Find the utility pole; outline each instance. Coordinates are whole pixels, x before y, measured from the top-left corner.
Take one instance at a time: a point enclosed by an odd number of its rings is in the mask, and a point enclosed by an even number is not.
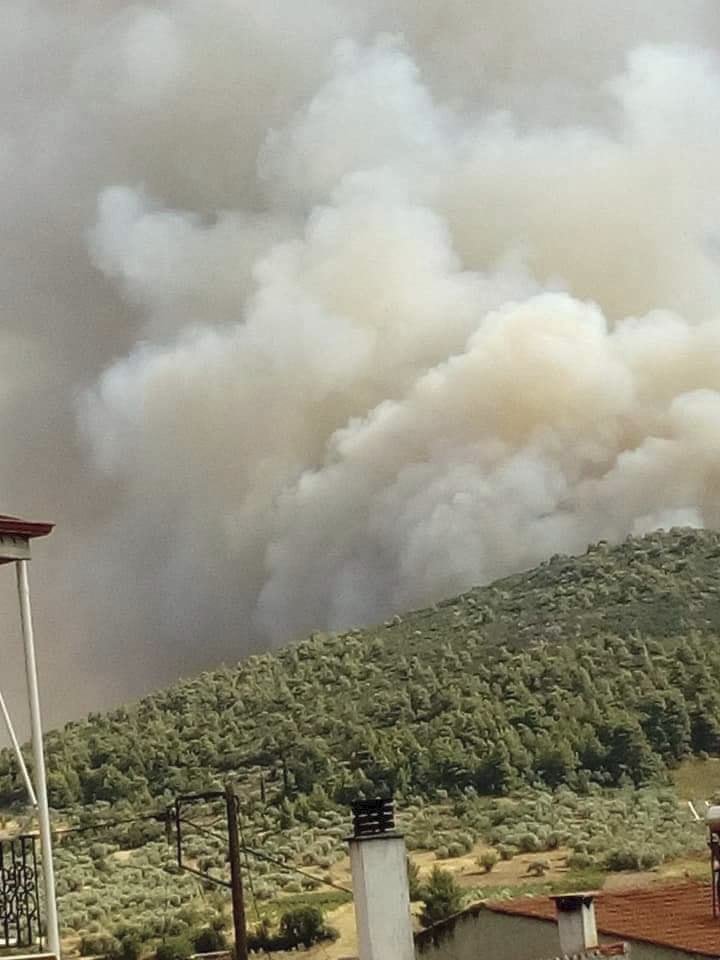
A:
[[[238,828],[238,800],[232,786],[229,782],[225,788],[231,877],[231,887],[235,941],[235,960],[248,960],[248,951],[243,888],[240,861],[240,844]]]
[[[230,890],[232,900],[235,943],[235,952],[233,960],[249,960],[249,953],[241,865],[241,851],[299,874],[314,881],[319,879],[303,870],[291,867],[285,862],[246,846],[241,840],[239,824],[239,800],[232,784],[227,782],[223,791],[216,790],[193,794],[177,796],[173,805],[168,807],[165,814],[167,835],[169,844],[172,836],[172,823],[175,822],[177,864],[179,869],[195,875],[205,882]],[[200,823],[188,819],[182,814],[189,805],[196,803],[213,805],[213,824],[218,820],[218,805],[223,800],[225,805],[228,844],[227,858],[230,868],[230,880],[218,876],[203,871],[184,862],[183,831],[185,826],[211,836],[219,838],[218,834],[208,830]],[[353,891],[324,879],[322,883],[346,893]],[[401,837],[393,832],[387,834],[386,839]],[[207,817],[209,812],[205,809],[198,815]],[[404,846],[402,868],[406,870]],[[392,953],[387,953],[394,960],[400,960]],[[387,960],[384,953],[381,960]]]
[[[248,952],[245,911],[240,859],[241,850],[238,825],[239,803],[232,784],[228,782],[223,792],[213,791],[176,797],[174,808],[168,808],[167,815],[168,822],[175,819],[177,862],[180,869],[200,877],[205,881],[231,890],[235,939],[235,960],[248,960]],[[228,837],[228,857],[230,865],[230,882],[186,864],[183,858],[183,824],[199,827],[183,817],[183,808],[195,802],[219,802],[222,798],[225,802]]]

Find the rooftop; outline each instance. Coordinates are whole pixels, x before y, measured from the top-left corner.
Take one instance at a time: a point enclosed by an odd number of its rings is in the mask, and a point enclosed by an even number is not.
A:
[[[29,521],[15,517],[0,514],[0,535],[4,535],[19,536],[31,539],[32,538],[46,536],[52,531],[54,524],[50,523]]]
[[[46,536],[53,530],[53,523],[35,522],[0,514],[0,564],[4,564],[17,561],[30,560],[30,541],[35,538]]]
[[[711,888],[709,884],[685,882],[681,884],[663,885],[615,893],[605,892],[598,894],[595,900],[597,930],[602,933],[712,957],[720,956],[720,921],[713,918]],[[545,920],[555,920],[555,905],[549,897],[526,897],[513,900],[488,902],[486,906],[495,912]]]

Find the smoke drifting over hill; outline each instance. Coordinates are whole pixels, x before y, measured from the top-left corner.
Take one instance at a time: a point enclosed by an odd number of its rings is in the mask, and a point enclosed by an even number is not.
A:
[[[60,525],[36,569],[41,627],[51,642],[53,718],[136,693],[175,674],[275,644],[314,628],[352,626],[529,565],[555,551],[581,551],[588,541],[682,523],[720,527],[720,12],[715,1],[427,0],[416,2],[187,0],[159,3],[6,1],[0,45],[3,321],[0,330],[1,485],[3,510],[47,515]]]

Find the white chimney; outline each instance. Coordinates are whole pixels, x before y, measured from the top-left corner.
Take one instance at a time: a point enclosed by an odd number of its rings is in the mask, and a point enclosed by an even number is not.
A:
[[[598,946],[598,940],[594,908],[594,892],[557,895],[551,897],[555,902],[561,952],[565,955],[575,955],[589,951]]]
[[[370,800],[353,803],[354,834],[349,840],[353,890],[359,953],[359,960],[415,960],[415,956],[407,873],[407,853],[403,836],[395,831],[392,801]]]

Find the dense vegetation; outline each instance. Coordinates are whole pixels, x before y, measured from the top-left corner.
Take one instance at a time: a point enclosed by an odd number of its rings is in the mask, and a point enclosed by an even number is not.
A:
[[[720,535],[686,530],[632,540],[614,549],[599,544],[578,559],[556,557],[541,567],[387,623],[384,627],[338,635],[316,635],[277,654],[252,657],[238,667],[220,669],[147,697],[138,704],[69,725],[47,737],[52,804],[57,807],[125,799],[134,805],[202,788],[231,775],[248,788],[258,788],[261,773],[272,800],[303,798],[319,789],[342,803],[359,792],[433,795],[440,790],[503,794],[522,783],[617,784],[626,777],[641,783],[690,752],[716,752],[720,743],[720,646],[716,641],[720,626]],[[12,756],[0,755],[0,804],[11,804],[22,792]]]
[[[435,850],[439,859],[462,855],[478,844],[491,844],[498,858],[567,846],[573,869],[649,867],[697,842],[673,795],[662,791],[668,768],[687,756],[720,753],[720,592],[720,534],[679,530],[628,541],[615,548],[599,543],[580,558],[555,557],[538,568],[371,628],[338,635],[317,634],[276,654],[262,655],[172,686],[133,705],[71,724],[47,736],[50,798],[64,823],[85,824],[97,817],[163,808],[175,794],[208,789],[229,778],[238,783],[248,844],[315,873],[316,881],[263,861],[254,866],[256,901],[266,903],[278,893],[303,898],[343,855],[349,817],[343,805],[356,796],[390,791],[398,797],[410,848]],[[222,910],[201,883],[174,870],[161,823],[134,823],[101,835],[77,835],[59,845],[58,870],[64,928],[86,939],[114,934],[118,942],[191,935],[199,924],[218,922]],[[13,808],[23,791],[11,754],[0,753],[0,807]],[[202,870],[225,869],[222,843],[200,836],[191,839],[191,855]],[[280,915],[274,921],[272,937],[283,934]]]

